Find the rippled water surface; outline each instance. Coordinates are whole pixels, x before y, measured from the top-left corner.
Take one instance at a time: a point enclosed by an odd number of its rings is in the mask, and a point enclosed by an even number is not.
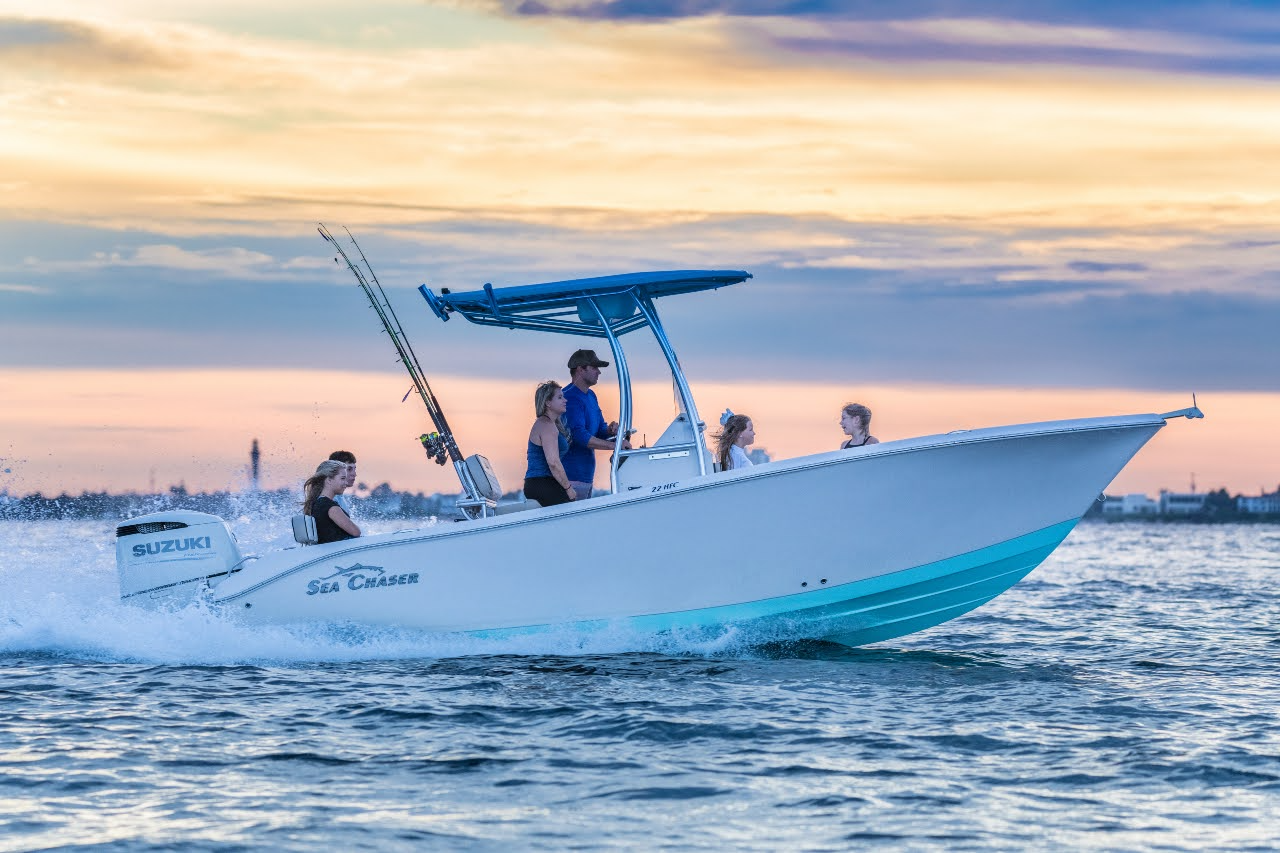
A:
[[[1083,524],[1030,578],[973,614],[908,638],[858,650],[823,644],[760,648],[733,631],[717,639],[608,634],[487,642],[443,635],[313,628],[245,628],[196,608],[175,614],[145,613],[117,602],[111,522],[0,523],[0,850],[87,846],[97,849],[347,849],[636,847],[649,849],[932,848],[1274,849],[1280,836],[1280,595],[1280,527]],[[236,532],[259,548],[273,537],[242,518]]]

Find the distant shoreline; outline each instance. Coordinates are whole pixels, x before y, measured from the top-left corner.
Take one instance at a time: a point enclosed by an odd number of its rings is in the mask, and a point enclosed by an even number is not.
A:
[[[1130,515],[1118,517],[1109,517],[1098,514],[1088,514],[1082,518],[1082,522],[1105,525],[1130,523],[1141,524],[1185,524],[1202,525],[1241,524],[1247,525],[1262,524],[1280,524],[1280,514],[1243,514],[1225,515],[1185,515],[1181,516],[1163,515]]]
[[[157,512],[179,509],[210,513],[229,520],[248,514],[286,516],[301,512],[301,495],[288,488],[270,491],[190,493],[181,487],[173,487],[164,493],[138,494],[83,493],[77,496],[64,494],[49,498],[37,493],[18,498],[0,492],[0,521],[79,520],[121,520]],[[456,494],[397,492],[385,483],[352,500],[355,513],[364,518],[409,520],[456,516]],[[1208,512],[1181,515],[1163,514],[1110,516],[1102,514],[1100,501],[1083,516],[1082,522],[1102,524],[1130,523],[1155,524],[1280,524],[1280,514],[1249,514],[1218,508]],[[504,495],[501,502],[521,500],[521,493],[514,491]]]

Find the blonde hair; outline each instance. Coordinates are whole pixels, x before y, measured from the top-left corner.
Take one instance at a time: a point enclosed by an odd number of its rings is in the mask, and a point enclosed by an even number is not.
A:
[[[716,440],[717,459],[723,472],[731,469],[730,456],[730,450],[740,435],[751,423],[751,418],[743,414],[734,414],[725,420],[721,431],[713,436]]]
[[[858,420],[861,424],[863,431],[869,435],[870,431],[870,424],[872,413],[870,409],[864,405],[857,403],[846,403],[842,410],[843,413]]]
[[[563,387],[555,380],[546,380],[536,387],[534,397],[535,417],[540,418],[547,414],[547,406],[557,391]],[[570,433],[561,416],[553,420],[559,432],[568,438]]]
[[[332,477],[344,471],[346,467],[344,463],[327,459],[318,466],[315,473],[304,482],[303,489],[304,493],[303,510],[304,515],[313,515],[314,504],[322,492],[325,482]]]

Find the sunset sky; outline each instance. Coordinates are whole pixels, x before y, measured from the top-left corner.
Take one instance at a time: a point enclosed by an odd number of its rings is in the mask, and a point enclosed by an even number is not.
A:
[[[149,484],[241,489],[250,440],[262,442],[266,486],[293,485],[338,445],[361,457],[361,480],[428,492],[456,489],[452,472],[426,463],[414,439],[428,424],[374,316],[314,230],[316,220],[352,228],[384,282],[467,452],[488,454],[506,486],[518,487],[534,383],[563,376],[566,354],[587,341],[439,323],[414,291],[418,285],[470,289],[648,269],[735,268],[754,273],[748,284],[659,304],[707,420],[727,405],[753,415],[760,445],[783,457],[835,447],[839,405],[855,398],[871,406],[881,439],[1012,422],[1182,408],[1196,391],[1207,420],[1173,423],[1120,475],[1113,492],[1218,487],[1253,494],[1280,484],[1280,3],[771,0],[368,0],[0,2],[0,492],[148,489]],[[638,425],[654,438],[671,414],[669,386],[645,369]],[[617,400],[606,370],[601,397]]]

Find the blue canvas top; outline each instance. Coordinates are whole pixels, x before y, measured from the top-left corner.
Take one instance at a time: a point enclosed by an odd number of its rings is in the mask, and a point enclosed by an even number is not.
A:
[[[601,319],[588,301],[593,299],[620,333],[645,325],[643,319],[634,317],[637,307],[632,294],[641,300],[704,291],[740,283],[752,277],[748,272],[736,270],[677,270],[633,273],[545,283],[495,288],[487,284],[480,290],[458,293],[445,292],[437,295],[424,285],[419,290],[438,317],[446,321],[450,313],[458,312],[474,323],[551,331],[589,333],[592,326],[599,328]]]

